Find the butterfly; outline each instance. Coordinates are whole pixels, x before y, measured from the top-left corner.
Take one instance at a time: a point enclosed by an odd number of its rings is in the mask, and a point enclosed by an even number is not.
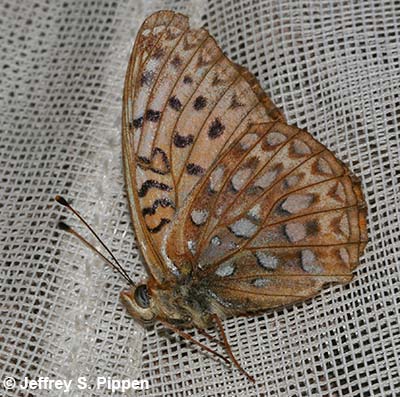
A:
[[[222,320],[229,317],[254,315],[313,297],[328,283],[350,283],[367,241],[366,208],[359,180],[330,151],[307,132],[285,123],[285,117],[264,92],[254,76],[244,68],[232,62],[221,50],[212,36],[204,29],[192,29],[186,16],[170,11],[160,11],[148,17],[138,32],[127,70],[123,95],[122,140],[124,169],[130,212],[139,246],[148,271],[148,281],[132,285],[121,293],[121,300],[131,315],[145,324],[157,321],[180,335],[235,366],[250,380],[255,381],[240,365],[233,354],[224,331]],[[228,357],[199,342],[186,331],[196,327],[199,332],[222,346]],[[205,330],[212,327],[217,327],[220,336],[215,338]]]

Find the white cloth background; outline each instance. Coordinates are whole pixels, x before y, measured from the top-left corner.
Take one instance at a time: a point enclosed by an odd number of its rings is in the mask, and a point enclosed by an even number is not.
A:
[[[0,0],[0,198],[1,306],[0,377],[75,379],[80,376],[148,379],[151,389],[134,395],[161,396],[389,396],[400,395],[400,285],[399,281],[400,91],[400,3],[395,0],[369,1],[212,0],[110,1]],[[121,160],[120,135],[121,94],[126,66],[136,30],[149,13],[162,8],[182,11],[207,26],[230,57],[254,72],[277,105],[282,108],[289,122],[305,127],[362,178],[369,212],[369,243],[353,282],[347,286],[332,286],[310,301],[254,318],[229,320],[224,323],[233,349],[245,368],[259,380],[255,387],[237,372],[157,327],[145,331],[126,314],[117,297],[125,281],[75,239],[55,227],[63,215],[81,231],[82,227],[52,200],[57,192],[69,198],[101,235],[135,280],[146,275],[135,247],[125,196]],[[75,391],[71,396],[108,395],[107,391]],[[66,395],[60,391],[35,391],[28,395]],[[0,390],[2,395],[19,396],[21,392]]]

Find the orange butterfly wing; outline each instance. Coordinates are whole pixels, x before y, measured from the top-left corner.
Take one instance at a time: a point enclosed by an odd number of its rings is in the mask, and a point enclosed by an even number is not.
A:
[[[359,183],[342,163],[326,148],[305,131],[279,122],[251,126],[210,169],[196,189],[189,203],[179,214],[165,243],[165,249],[172,261],[186,273],[191,273],[194,284],[206,282],[217,313],[228,315],[238,315],[286,304],[313,296],[328,282],[349,282],[367,241],[364,201]]]
[[[268,122],[277,119],[283,120],[283,116],[261,89],[253,75],[227,58],[205,29],[190,29],[187,17],[170,11],[161,11],[150,16],[143,24],[138,34],[131,56],[126,76],[123,103],[123,130],[122,143],[125,175],[132,219],[141,250],[152,277],[159,283],[179,277],[182,273],[163,250],[169,229],[182,208],[190,202],[190,193],[215,162],[252,123]]]

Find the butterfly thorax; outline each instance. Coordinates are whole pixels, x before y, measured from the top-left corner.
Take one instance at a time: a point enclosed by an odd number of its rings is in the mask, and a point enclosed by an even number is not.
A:
[[[189,328],[195,327],[200,328],[206,328],[212,325],[212,314],[217,312],[221,317],[225,317],[215,306],[209,292],[207,283],[199,281],[194,282],[190,281],[172,285],[169,288],[163,289],[158,286],[151,291],[152,298],[158,310],[157,318],[161,319],[180,327]]]

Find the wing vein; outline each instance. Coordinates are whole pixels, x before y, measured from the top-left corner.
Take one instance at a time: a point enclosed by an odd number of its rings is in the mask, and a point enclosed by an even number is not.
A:
[[[358,207],[358,204],[353,204],[351,205],[334,208],[324,209],[317,211],[307,213],[286,218],[281,221],[267,224],[265,224],[259,229],[264,229],[273,226],[281,224],[286,222],[291,221],[312,215],[317,215],[325,213],[332,212],[349,209]]]
[[[173,132],[175,130],[177,125],[181,119],[182,115],[186,109],[191,100],[198,91],[198,90],[202,83],[206,78],[211,71],[221,58],[223,58],[223,54],[220,54],[209,69],[199,81],[196,87],[184,105],[181,111],[179,116],[177,118],[172,129]],[[174,181],[176,180],[174,174],[172,164],[172,149],[173,139],[170,139],[170,146],[169,150],[171,162],[171,174],[173,177]],[[174,191],[175,193],[175,201],[177,208],[179,208],[178,201],[177,187],[179,182],[178,180],[176,183],[175,181],[175,187]]]
[[[153,98],[153,93],[161,76],[163,71],[167,64],[170,58],[170,56],[175,50],[178,46],[181,41],[184,37],[186,33],[189,29],[187,29],[181,34],[179,40],[177,40],[173,47],[170,50],[159,70],[157,76],[153,85],[152,86],[147,99],[145,108],[144,109],[143,117],[144,117],[149,109],[149,105],[151,101]],[[138,152],[140,153],[144,135],[146,125],[144,120],[144,122],[142,128],[142,132],[139,140],[138,147]],[[152,144],[153,144],[156,136],[156,134],[154,135]],[[158,131],[160,123],[158,123],[158,126],[156,132]],[[137,79],[136,83],[138,84],[140,79]]]
[[[270,127],[265,134],[262,135],[252,146],[250,150],[246,151],[237,163],[235,167],[229,172],[225,178],[224,182],[219,190],[216,194],[213,201],[212,205],[210,209],[210,215],[207,219],[205,224],[199,236],[199,248],[196,254],[195,258],[198,259],[203,247],[203,242],[207,241],[207,240],[211,233],[208,234],[205,240],[203,238],[207,231],[207,229],[213,214],[215,213],[215,209],[221,194],[224,189],[229,182],[233,174],[237,169],[242,162],[247,156],[249,152],[255,148],[275,125],[275,121]],[[247,133],[247,129],[239,138],[238,136],[238,141]],[[192,208],[195,202],[194,199],[190,207]],[[226,155],[230,154],[227,151]],[[205,182],[208,180],[205,178]],[[215,228],[211,229],[215,231]],[[216,169],[214,167],[212,170]]]
[[[229,283],[233,281],[252,280],[252,279],[261,278],[265,279],[270,278],[304,278],[315,277],[322,278],[343,277],[347,277],[352,276],[351,273],[347,273],[339,274],[338,273],[332,274],[322,274],[318,273],[312,274],[313,273],[305,274],[275,274],[262,273],[258,274],[253,274],[245,276],[231,277],[226,277],[217,280],[222,284]]]
[[[258,201],[264,198],[272,188],[284,178],[291,174],[293,172],[299,167],[307,161],[320,154],[327,149],[323,149],[309,157],[294,168],[289,172],[281,176],[268,187],[259,197],[252,201],[250,205],[248,205],[242,213],[233,219],[237,219],[241,218],[243,213],[253,206]],[[272,156],[262,169],[264,169],[270,162],[286,145],[288,143],[297,136],[301,132],[299,131],[287,140],[284,145],[282,145],[280,149]],[[218,223],[210,230],[211,231],[207,234],[206,238],[201,240],[200,247],[203,247],[203,243],[205,244],[211,236],[215,231],[217,227],[224,226]],[[227,179],[223,187],[224,188],[229,179]],[[270,211],[265,218],[266,220],[270,213]],[[236,253],[240,248],[232,252]],[[205,233],[202,233],[201,237],[203,237]],[[234,200],[235,203],[238,200]],[[241,190],[243,193],[244,189]],[[230,176],[233,174],[231,172]],[[275,202],[273,206],[277,203]],[[204,230],[207,228],[205,226]],[[222,214],[220,217],[222,218]],[[223,212],[226,213],[226,211]],[[205,225],[208,226],[208,224]],[[201,250],[198,251],[201,252]]]
[[[148,271],[156,280],[160,281],[160,274],[166,274],[166,266],[159,253],[153,246],[151,237],[148,232],[141,217],[135,215],[137,209],[141,209],[137,193],[135,189],[136,181],[136,161],[135,154],[132,158],[134,151],[133,137],[131,133],[130,123],[134,120],[133,109],[129,109],[129,104],[132,104],[134,96],[137,90],[139,78],[132,85],[132,80],[134,76],[135,67],[141,68],[135,64],[135,60],[138,53],[138,47],[135,45],[129,61],[123,93],[124,95],[123,103],[124,103],[122,115],[123,127],[123,152],[125,176],[128,193],[130,200],[129,206],[131,218],[134,222],[134,226],[140,229],[136,232],[146,240],[142,244],[146,246],[146,250],[151,253],[158,263],[158,268],[163,269],[159,274],[155,274],[153,270],[154,266],[150,266],[146,263]],[[146,58],[142,63],[147,62],[157,44],[165,33],[163,33],[158,39]],[[174,14],[169,22],[167,26],[172,24],[176,14]],[[156,16],[155,25],[156,25],[160,13]]]
[[[284,198],[301,191],[321,184],[345,177],[348,174],[344,173],[343,174],[327,179],[311,184],[302,187],[291,191],[278,197],[272,205],[270,213],[275,208],[277,203]],[[247,212],[262,196],[255,200],[249,205],[238,215],[232,218],[229,223],[230,224],[243,217],[243,214]],[[276,181],[278,183],[284,178],[291,173],[283,175],[280,179]],[[224,223],[216,225],[220,227],[228,226],[228,223]],[[268,190],[273,187],[272,184]],[[268,216],[270,214],[267,214],[266,221]],[[291,218],[284,218],[288,220]],[[212,234],[211,232],[208,237]],[[305,163],[299,164],[301,165]],[[311,159],[312,157],[308,158]],[[265,192],[264,191],[263,196]]]
[[[180,183],[188,161],[198,141],[200,134],[208,120],[209,120],[215,109],[220,102],[221,100],[224,96],[229,90],[238,80],[240,77],[240,75],[237,71],[237,75],[235,77],[221,94],[218,99],[219,100],[216,100],[212,107],[209,111],[200,128],[199,129],[198,133],[195,137],[195,139],[185,159],[182,169],[178,178],[177,182],[178,188]],[[225,70],[228,68],[224,69]]]
[[[187,71],[188,67],[198,52],[203,46],[206,43],[209,38],[210,37],[206,35],[206,36],[198,46],[191,56],[188,59],[185,65],[180,71],[178,74],[174,84],[169,92],[169,96],[168,97],[172,96],[170,95],[174,90],[183,74]],[[165,109],[167,108],[168,102],[167,100],[162,111],[159,125],[162,125],[163,120],[165,116]],[[169,157],[171,164],[171,174],[173,177],[172,168],[173,170],[172,162],[173,160],[170,151],[168,159]],[[160,128],[158,128],[156,132],[156,135],[154,141],[153,139],[153,143],[152,150],[154,147],[154,142],[156,142]],[[182,110],[182,112],[185,107],[185,105]],[[185,35],[187,32],[186,30]]]
[[[252,291],[240,288],[236,288],[229,286],[224,285],[224,291],[229,290],[233,292],[241,292],[247,294],[257,295],[261,296],[280,297],[289,297],[300,298],[304,298],[308,297],[307,295],[287,294],[275,294],[267,293],[263,291]]]
[[[323,244],[303,244],[293,245],[293,244],[285,246],[283,245],[257,246],[259,247],[247,247],[246,250],[249,251],[258,251],[264,249],[285,249],[285,250],[289,249],[308,248],[329,247],[337,247],[351,245],[357,245],[361,243],[362,243],[366,242],[361,240],[359,241],[350,241],[341,243]]]

